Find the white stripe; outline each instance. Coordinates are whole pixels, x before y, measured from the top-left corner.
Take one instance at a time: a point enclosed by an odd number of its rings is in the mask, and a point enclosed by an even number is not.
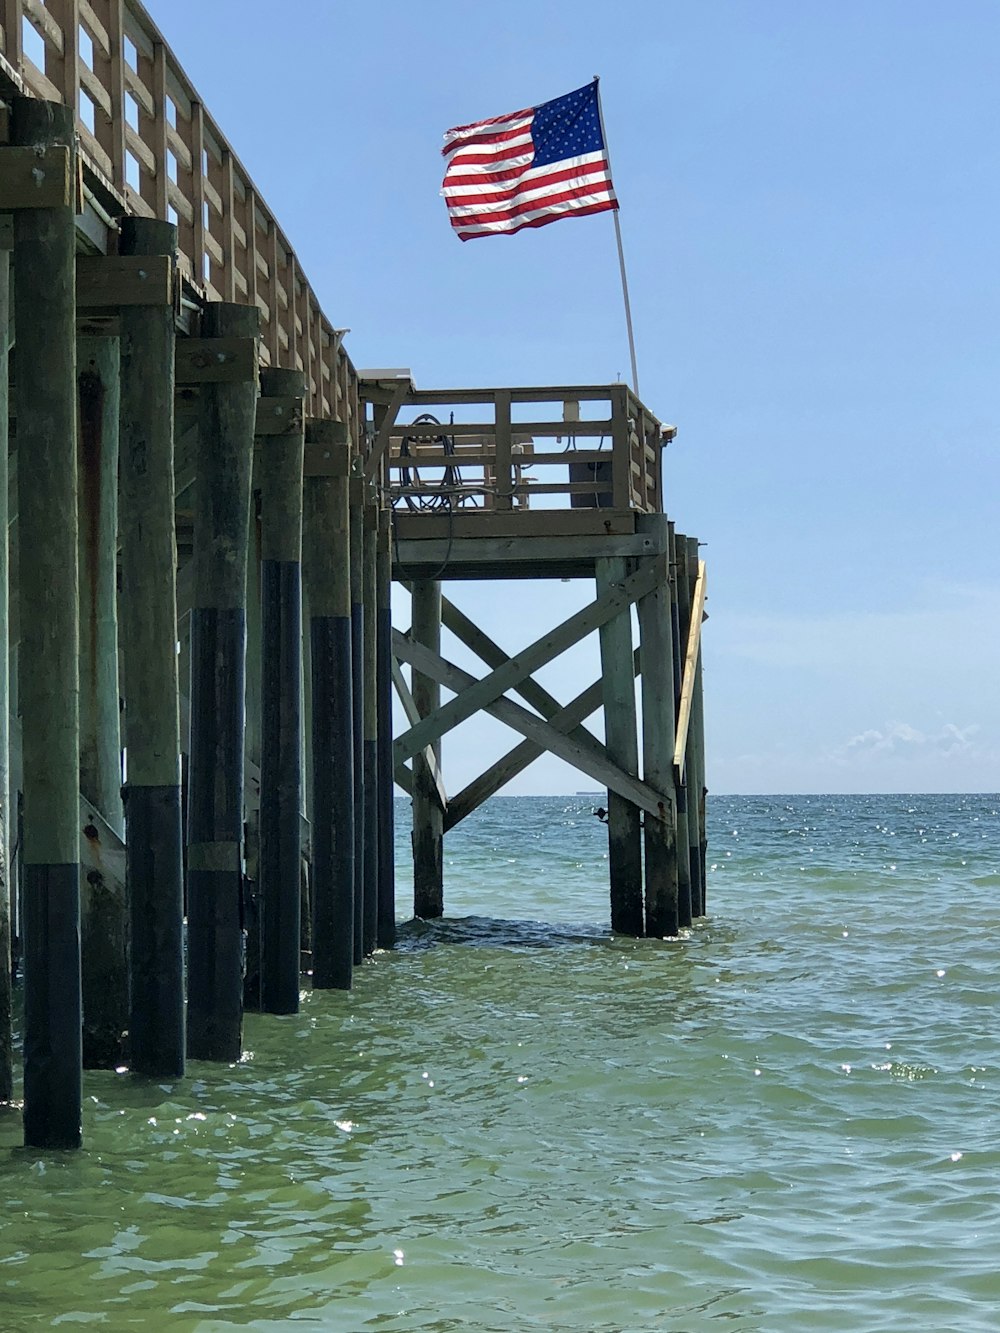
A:
[[[471,137],[489,133],[502,133],[508,130],[521,127],[530,128],[534,113],[533,111],[528,114],[513,116],[494,122],[481,122],[459,129],[452,129],[445,132],[444,138],[446,149],[452,145],[458,147]]]
[[[451,165],[446,172],[442,192],[445,196],[456,193],[461,194],[471,190],[486,192],[508,190],[514,184],[530,183],[532,179],[549,174],[554,171],[575,168],[587,168],[606,160],[606,153],[602,150],[597,152],[564,159],[538,167],[529,167],[513,182],[501,183],[489,182],[448,186],[449,177],[458,173]],[[497,170],[496,166],[484,167],[478,168],[464,168],[462,174],[484,174]]]
[[[450,177],[458,175],[483,176],[499,172],[512,171],[529,166],[533,159],[534,154],[533,149],[527,153],[516,153],[513,157],[499,158],[483,164],[469,164],[457,163],[453,160],[449,165],[445,174],[445,181]]]
[[[540,186],[534,190],[520,190],[511,198],[490,202],[460,204],[454,200],[448,200],[448,213],[453,216],[463,216],[493,212],[501,212],[506,209],[569,190],[576,189],[585,184],[597,187],[602,183],[611,184],[610,173],[603,167],[598,170],[583,172],[567,180],[554,182]],[[465,198],[471,196],[459,196]]]
[[[454,229],[460,234],[489,234],[509,231],[544,216],[557,217],[598,203],[609,202],[615,198],[611,188],[570,201],[566,201],[495,223],[483,223],[459,225]]]

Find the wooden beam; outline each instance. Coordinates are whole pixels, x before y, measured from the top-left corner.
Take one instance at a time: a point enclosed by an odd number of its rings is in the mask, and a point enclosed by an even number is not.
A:
[[[450,800],[445,821],[445,833],[454,827],[520,773],[545,752],[545,747],[526,739],[505,754],[479,777]],[[578,738],[580,733],[587,734],[578,724],[601,706],[603,699],[602,680],[598,679],[547,720],[557,730]],[[639,653],[637,649],[634,655],[634,671],[639,672]]]
[[[656,587],[659,571],[646,567],[608,589],[592,602],[479,681],[467,675],[466,683],[457,695],[395,741],[395,762],[403,762],[481,709],[488,706],[508,690],[514,688],[530,674],[558,656],[583,638],[629,608],[633,602]]]
[[[176,344],[175,375],[177,384],[210,383],[244,383],[257,380],[257,338],[219,337],[178,339]]]
[[[172,256],[114,255],[78,255],[76,263],[76,299],[78,309],[117,308],[124,306],[171,305],[173,300],[174,261]]]
[[[706,567],[704,561],[699,561],[697,577],[692,598],[690,622],[686,649],[673,759],[675,769],[683,780],[684,775],[686,746],[696,680],[696,671],[700,649],[700,641],[706,590]]]
[[[400,379],[393,392],[391,399],[384,409],[384,415],[381,421],[377,435],[364,467],[364,477],[367,482],[375,479],[390,441],[391,432],[396,420],[397,414],[412,386],[410,380]]]
[[[412,694],[400,668],[397,658],[393,654],[391,666],[391,671],[393,686],[408,719],[412,724],[420,720],[420,713]],[[448,809],[448,801],[441,771],[437,761],[433,746],[429,746],[421,753],[431,772],[442,811],[446,813]],[[397,775],[401,769],[412,785],[412,773],[401,763],[395,763],[394,770]],[[408,794],[412,794],[411,785],[401,781],[400,784]]]
[[[551,724],[510,700],[498,698],[484,705],[484,710],[537,744],[577,768],[602,786],[608,787],[656,818],[667,817],[671,809],[669,800],[643,781],[624,772],[607,758],[597,756],[592,751],[564,735]],[[465,691],[476,680],[471,675],[422,645],[411,641],[398,631],[394,631],[394,651],[398,657],[453,691]]]
[[[0,195],[4,210],[39,209],[72,206],[76,196],[76,183],[71,150],[64,145],[48,145],[43,148],[0,146]]]

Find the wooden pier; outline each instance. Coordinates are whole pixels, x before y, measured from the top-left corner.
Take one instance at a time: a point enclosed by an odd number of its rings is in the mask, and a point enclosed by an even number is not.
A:
[[[660,453],[669,434],[624,385],[421,392],[406,373],[359,373],[315,296],[282,229],[145,11],[130,0],[4,0],[0,5],[0,749],[0,1103],[12,1099],[12,963],[24,982],[24,1137],[30,1148],[78,1147],[83,1068],[122,1065],[152,1078],[182,1077],[188,1059],[238,1060],[245,1008],[294,1012],[305,969],[315,987],[348,988],[367,955],[394,944],[393,782],[412,794],[416,914],[444,912],[443,836],[546,750],[566,760],[608,791],[612,926],[628,934],[672,935],[704,912],[704,800],[700,643],[706,579],[695,542],[665,517]],[[511,656],[443,595],[450,579],[592,578],[593,602]],[[461,793],[447,797],[441,737],[482,709],[515,731],[519,742]],[[591,632],[600,636],[601,677],[571,701],[555,699],[532,675]],[[467,644],[485,664],[476,679],[442,654],[442,628]],[[392,629],[391,580],[412,592],[411,629]],[[392,737],[392,689],[411,725]],[[606,736],[601,743],[583,724],[603,706]]]

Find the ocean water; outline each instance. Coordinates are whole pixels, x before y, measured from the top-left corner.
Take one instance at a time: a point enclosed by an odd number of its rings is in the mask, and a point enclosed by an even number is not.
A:
[[[797,1333],[801,1330],[996,1330],[1000,1325],[1000,1042],[996,1017],[997,929],[1000,918],[1000,796],[713,798],[708,917],[677,941],[633,941],[609,935],[604,831],[591,814],[597,797],[495,800],[447,841],[446,920],[401,925],[400,948],[365,965],[351,994],[305,994],[298,1017],[247,1016],[244,1061],[235,1066],[192,1065],[185,1081],[162,1085],[104,1072],[85,1076],[85,1151],[44,1156],[22,1150],[18,1114],[0,1110],[0,1331],[50,1326],[177,1329],[546,1330]],[[401,827],[399,904],[406,910],[406,829]]]

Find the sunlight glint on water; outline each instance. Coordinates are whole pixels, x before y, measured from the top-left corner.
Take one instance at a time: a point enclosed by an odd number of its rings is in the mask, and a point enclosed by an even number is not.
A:
[[[50,1323],[203,1330],[311,1325],[336,1330],[802,1330],[996,1330],[996,1255],[1000,1248],[997,1127],[998,1042],[993,1012],[1000,855],[998,797],[716,798],[712,805],[710,918],[673,943],[609,937],[604,833],[587,798],[497,800],[447,841],[446,921],[402,926],[400,948],[363,968],[353,993],[306,994],[298,1017],[247,1017],[245,1062],[230,1068],[196,1064],[182,1083],[158,1087],[108,1073],[86,1075],[85,1152],[38,1159],[21,1151],[18,1117],[0,1112],[0,1328],[14,1332]]]

